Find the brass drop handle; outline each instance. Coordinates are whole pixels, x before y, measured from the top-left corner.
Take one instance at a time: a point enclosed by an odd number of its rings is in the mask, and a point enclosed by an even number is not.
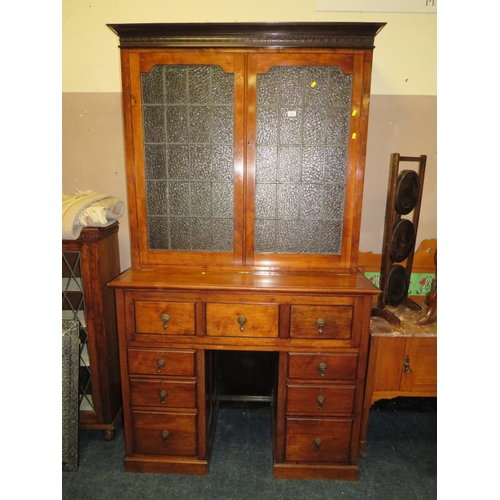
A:
[[[325,376],[325,372],[327,367],[327,364],[324,362],[320,362],[318,366],[318,370],[320,371],[320,376],[323,377]]]
[[[240,331],[244,332],[244,325],[245,325],[247,321],[246,317],[242,316],[239,316],[237,320],[240,326]]]
[[[157,359],[156,363],[157,367],[157,373],[160,373],[162,368],[165,366],[165,360],[162,358],[158,359]]]
[[[410,359],[408,354],[404,359],[403,368],[404,373],[407,374],[411,374],[412,372],[412,370],[410,366]]]
[[[323,409],[323,405],[325,402],[325,397],[323,396],[318,396],[316,399],[316,400],[318,404],[318,409],[321,410]]]
[[[165,404],[165,400],[168,395],[167,391],[163,390],[160,390],[159,393],[160,400],[160,404],[163,405]]]
[[[169,321],[170,321],[170,317],[169,315],[165,313],[166,314],[162,314],[160,320],[161,318],[163,329],[165,330],[167,329]]]
[[[320,446],[322,442],[321,438],[317,437],[316,437],[313,442],[314,442],[316,452],[319,452],[320,450]]]
[[[167,440],[169,436],[169,431],[165,430],[163,430],[161,434],[163,442],[164,447],[165,446],[167,442]]]
[[[316,322],[316,324],[318,328],[318,334],[322,334],[323,333],[323,329],[325,325],[325,320],[322,318],[318,318]]]

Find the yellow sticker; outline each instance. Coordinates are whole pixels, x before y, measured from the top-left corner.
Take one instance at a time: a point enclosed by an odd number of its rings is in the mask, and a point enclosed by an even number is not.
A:
[[[356,139],[356,133],[353,133],[352,135],[352,139]]]
[[[317,82],[315,81],[313,81],[310,86],[312,87],[310,88],[314,88],[317,84]]]
[[[357,110],[353,110],[352,112],[352,116],[356,116],[357,112]]]

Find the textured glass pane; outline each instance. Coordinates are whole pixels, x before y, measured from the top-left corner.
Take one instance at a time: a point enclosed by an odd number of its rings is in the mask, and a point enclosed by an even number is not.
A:
[[[189,177],[189,166],[188,147],[181,145],[177,145],[175,146],[170,146],[168,149],[168,165],[167,169],[168,173],[168,178],[171,180],[187,180]]]
[[[286,218],[291,219],[295,219],[299,216],[300,189],[300,185],[296,184],[279,184],[277,187],[278,190],[277,195],[277,217],[280,219]]]
[[[234,210],[234,75],[223,71],[221,67],[205,65],[181,65],[177,66],[155,66],[150,73],[141,74],[143,100],[144,146],[148,232],[150,248],[159,249],[233,252]]]
[[[149,215],[162,215],[167,214],[167,182],[147,182],[146,195],[148,207],[148,211]]]
[[[189,91],[189,102],[192,104],[200,104],[209,102],[210,98],[210,67],[206,66],[189,66],[188,79],[189,83],[188,87]]]
[[[161,106],[144,106],[143,110],[144,120],[144,141],[147,143],[161,143],[165,142],[165,108]]]
[[[192,215],[199,216],[210,216],[212,212],[212,207],[211,184],[208,182],[199,182],[195,183],[191,183],[191,196],[193,201],[192,208]]]
[[[189,191],[189,183],[185,182],[170,182],[168,187],[169,209],[169,215],[176,216],[182,215],[185,216],[189,215],[190,208],[189,204],[190,200]]]
[[[326,147],[325,160],[327,167],[325,170],[325,182],[334,182],[341,183],[345,182],[347,159],[347,147]]]
[[[211,218],[195,218],[191,219],[192,233],[191,249],[192,248],[199,250],[211,250],[212,246],[212,235]]]
[[[276,252],[276,220],[269,220],[263,219],[261,220],[255,220],[255,252]]]
[[[303,150],[302,175],[302,180],[309,183],[314,182],[319,183],[323,181],[324,173],[324,159],[325,149],[318,147],[304,147]]]
[[[233,234],[234,230],[233,225],[233,219],[213,219],[213,233],[214,237],[213,242],[213,251],[229,252],[233,250]]]
[[[275,218],[277,213],[276,204],[277,206],[276,188],[276,184],[256,184],[255,201],[255,218]]]
[[[280,147],[278,153],[279,162],[278,173],[278,181],[283,182],[296,182],[301,180],[301,159],[302,149],[299,145],[295,147]],[[260,168],[257,171],[258,174]]]
[[[329,253],[336,254],[340,253],[341,247],[342,221],[322,221],[322,227],[321,236],[320,253]]]
[[[338,67],[273,67],[265,74],[257,74],[257,123],[255,207],[255,251],[279,253],[339,253],[341,244],[345,186],[347,166],[352,86],[352,75],[344,75]]]
[[[192,106],[189,110],[189,143],[209,143],[210,141],[211,126],[210,115],[205,107],[198,107]]]
[[[167,106],[166,111],[166,125],[167,143],[188,143],[188,113],[186,108],[177,106]]]
[[[214,143],[227,144],[233,145],[234,116],[234,107],[220,106],[212,108],[212,120],[211,124],[212,140]]]
[[[142,102],[146,104],[160,104],[164,102],[163,81],[163,70],[161,66],[157,66],[152,69],[150,73],[141,75],[142,81]]]
[[[148,232],[149,248],[154,249],[163,249],[168,248],[168,219],[165,217],[148,217]]]
[[[214,180],[231,182],[233,181],[234,169],[233,148],[228,146],[218,146],[214,145],[212,151],[212,174],[211,178]]]
[[[169,227],[170,225],[170,249],[175,250],[190,250],[190,223],[189,219],[185,218],[181,218],[171,217]]]
[[[189,147],[190,179],[195,180],[203,180],[211,178],[211,168],[212,146],[208,145],[194,145]],[[231,154],[232,156],[232,149]]]
[[[278,110],[275,108],[259,108],[257,111],[257,144],[277,144],[278,140]]]
[[[187,104],[187,67],[163,67],[165,74],[165,102],[172,104]]]
[[[212,185],[212,215],[215,217],[233,217],[233,206],[234,190],[233,183],[214,183]]]
[[[166,149],[164,144],[147,144],[144,151],[145,157],[145,167],[146,179],[166,179]]]
[[[263,182],[276,181],[277,177],[277,169],[278,165],[277,156],[277,147],[263,146],[258,146],[256,154],[257,154],[257,163],[259,167],[256,173],[256,182]]]
[[[344,185],[332,184],[334,185],[326,185],[323,187],[324,191],[324,195],[323,218],[328,219],[343,219],[344,195],[345,189]]]

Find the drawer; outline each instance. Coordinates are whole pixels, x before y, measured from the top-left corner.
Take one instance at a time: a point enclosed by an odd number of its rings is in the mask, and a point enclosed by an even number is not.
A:
[[[347,416],[351,416],[353,412],[355,386],[328,386],[288,384],[287,389],[287,412],[299,414],[334,414]]]
[[[131,405],[136,406],[175,407],[194,408],[196,405],[196,381],[190,381],[152,380],[147,379],[131,379],[130,382]]]
[[[310,419],[288,418],[286,424],[286,448],[285,457],[286,461],[313,462],[345,463],[349,461],[352,429],[352,419]]]
[[[195,335],[195,307],[194,303],[169,302],[151,301],[134,301],[135,315],[135,329],[137,333],[169,335]]]
[[[128,348],[128,362],[129,368],[128,370],[130,374],[157,375],[184,376],[195,376],[195,350],[152,350]]]
[[[279,305],[236,304],[208,303],[206,306],[206,336],[236,337],[278,338],[279,310]]]
[[[133,427],[133,441],[134,453],[143,454],[169,455],[184,456],[197,456],[197,417],[195,413],[160,413],[132,411]]]
[[[353,308],[351,306],[299,305],[291,305],[290,338],[334,339],[345,340],[351,339],[352,333]]]
[[[355,380],[357,371],[358,354],[354,353],[323,354],[321,353],[313,354],[307,353],[289,353],[289,359],[288,374],[289,378],[327,380]]]

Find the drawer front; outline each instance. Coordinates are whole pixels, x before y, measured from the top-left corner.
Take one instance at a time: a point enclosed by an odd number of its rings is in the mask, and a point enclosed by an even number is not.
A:
[[[324,354],[293,353],[289,353],[289,378],[327,380],[355,380],[356,378],[358,355],[354,353]]]
[[[344,463],[348,462],[350,457],[350,451],[352,427],[352,420],[348,419],[310,419],[288,418],[286,424],[287,428],[286,433],[286,445],[285,460],[290,461]]]
[[[177,407],[194,408],[196,404],[196,381],[173,381],[153,380],[131,379],[130,383],[131,405],[136,406],[173,407]]]
[[[128,348],[128,354],[129,374],[185,376],[195,376],[195,350],[151,350]]]
[[[349,306],[312,306],[292,305],[291,312],[290,337],[295,338],[329,339],[350,340],[352,335],[352,330],[353,308]]]
[[[279,310],[279,305],[230,304],[212,303],[206,304],[206,336],[236,337],[273,338],[278,338]]]
[[[151,301],[134,301],[135,313],[135,329],[137,333],[169,335],[195,335],[195,307],[194,303],[167,302]]]
[[[172,455],[181,456],[197,456],[197,418],[196,414],[162,413],[152,413],[132,411],[133,425],[134,452],[140,454]]]
[[[312,414],[333,414],[351,416],[353,412],[355,386],[331,386],[327,387],[323,386],[303,385],[288,384],[287,389],[287,413]]]

